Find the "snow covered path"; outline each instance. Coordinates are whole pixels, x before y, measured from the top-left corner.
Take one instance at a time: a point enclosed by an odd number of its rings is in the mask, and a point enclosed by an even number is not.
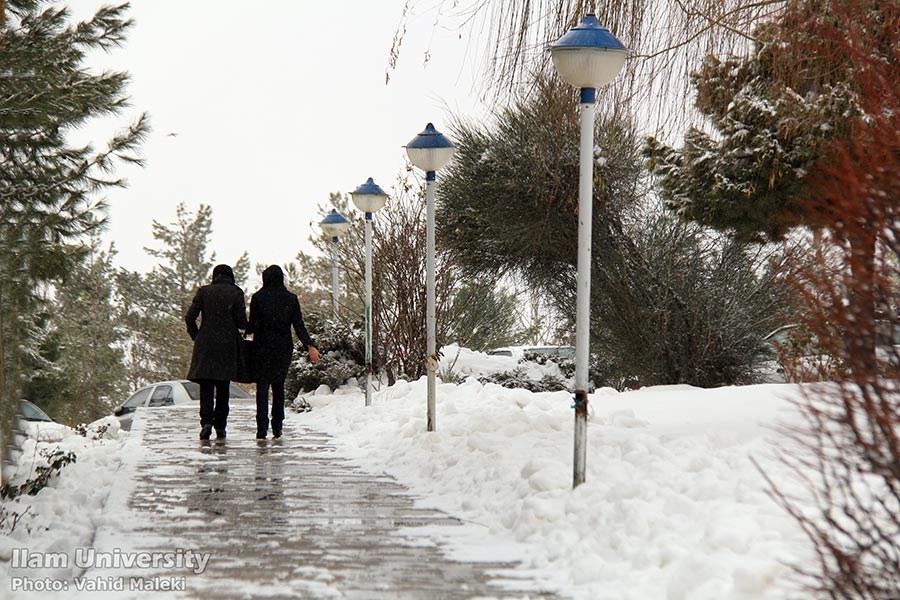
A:
[[[172,586],[162,597],[269,598],[556,598],[531,580],[531,574],[511,562],[459,561],[448,558],[434,535],[436,531],[455,531],[476,541],[482,533],[478,526],[460,521],[436,510],[417,508],[409,491],[388,475],[368,473],[335,455],[329,436],[288,421],[284,440],[255,441],[252,404],[232,405],[227,441],[202,444],[197,440],[196,408],[149,411],[137,421],[133,435],[142,436],[141,451],[125,463],[122,486],[116,487],[108,504],[109,517],[96,536],[94,546],[96,553],[165,555],[184,564],[179,568],[93,567],[82,574],[82,581],[97,583],[125,581],[125,590],[83,592],[83,597],[141,597],[146,593],[129,589],[133,586]],[[200,574],[199,559],[208,553],[210,562]],[[157,591],[146,596],[161,597]]]
[[[308,395],[313,412],[289,415],[287,422],[297,427],[307,425],[331,434],[338,453],[369,470],[386,471],[422,498],[418,505],[434,508],[468,521],[484,524],[481,540],[512,545],[506,556],[514,556],[560,592],[579,600],[784,600],[796,592],[790,565],[807,564],[815,558],[800,526],[771,498],[757,463],[790,494],[803,495],[802,482],[786,470],[773,451],[780,441],[775,426],[798,423],[792,401],[804,393],[797,385],[765,385],[703,389],[686,386],[660,386],[622,393],[604,387],[591,395],[586,483],[572,490],[572,395],[566,392],[534,393],[470,379],[458,384],[441,383],[437,391],[437,432],[425,432],[426,380],[411,382],[401,381],[376,393],[371,406],[365,408],[362,394],[354,384]],[[485,372],[495,358],[464,351],[456,369]],[[465,547],[454,556],[467,557]]]

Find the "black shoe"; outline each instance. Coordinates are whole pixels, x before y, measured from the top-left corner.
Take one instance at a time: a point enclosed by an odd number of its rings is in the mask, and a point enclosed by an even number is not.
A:
[[[265,431],[257,431],[256,435],[256,439],[265,439],[267,434],[267,432]]]
[[[278,439],[282,437],[282,432],[280,429],[276,430],[273,429],[273,438]]]
[[[218,430],[217,428],[216,433],[217,440],[218,439],[225,439],[226,437],[226,432],[223,428],[223,430]]]
[[[212,429],[212,425],[207,424],[202,426],[199,436],[201,440],[209,440],[211,436]]]

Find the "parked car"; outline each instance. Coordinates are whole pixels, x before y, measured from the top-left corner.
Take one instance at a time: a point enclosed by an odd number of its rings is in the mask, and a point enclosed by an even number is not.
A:
[[[51,442],[56,442],[74,431],[71,428],[55,421],[41,409],[30,401],[22,399],[20,402],[19,414],[24,421],[24,433],[29,437],[38,441]]]
[[[154,409],[168,406],[187,405],[199,405],[200,387],[197,383],[185,380],[174,380],[153,383],[139,389],[135,392],[121,405],[115,409],[114,414],[120,422],[122,429],[130,430],[135,410],[139,408],[147,408]],[[239,400],[253,399],[253,397],[234,382],[230,386],[230,399]]]
[[[844,370],[839,360],[827,353],[816,335],[797,324],[789,324],[778,328],[764,337],[765,352],[760,358],[759,378],[764,383],[781,383],[787,381],[812,381],[832,379]],[[895,378],[900,366],[900,325],[883,319],[876,320],[875,358],[880,372],[885,375]]]
[[[514,347],[506,347],[489,350],[486,354],[497,356],[505,356],[521,358],[528,354],[536,354],[554,358],[562,358],[572,360],[575,358],[575,348],[572,346],[516,346]]]

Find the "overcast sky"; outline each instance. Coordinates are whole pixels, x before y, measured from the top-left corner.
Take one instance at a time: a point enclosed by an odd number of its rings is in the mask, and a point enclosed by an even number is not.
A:
[[[153,131],[144,148],[147,167],[121,169],[131,183],[127,189],[109,192],[110,226],[106,237],[117,245],[119,265],[132,270],[148,271],[155,262],[142,249],[152,245],[151,221],[171,222],[180,201],[194,211],[201,202],[213,207],[213,247],[220,262],[233,262],[246,249],[254,263],[286,263],[301,249],[309,250],[310,221],[317,221],[316,206],[327,201],[329,191],[349,192],[370,176],[388,190],[406,161],[403,146],[431,120],[439,130],[446,130],[450,111],[468,115],[483,114],[477,96],[478,46],[453,29],[448,18],[436,29],[435,2],[419,2],[420,12],[409,20],[398,66],[387,86],[384,81],[392,40],[401,16],[403,0],[382,0],[226,2],[219,0],[133,0],[131,14],[136,22],[125,47],[90,59],[92,65],[128,70],[133,78],[130,88],[133,108],[128,120],[145,110],[151,115]],[[99,0],[67,0],[75,16],[85,17],[105,2]],[[109,132],[97,123],[82,133],[97,141],[106,140]],[[425,51],[430,51],[430,61],[424,66]]]

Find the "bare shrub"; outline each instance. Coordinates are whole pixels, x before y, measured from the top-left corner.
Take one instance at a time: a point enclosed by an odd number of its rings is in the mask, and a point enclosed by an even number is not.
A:
[[[803,479],[814,504],[776,486],[776,496],[799,522],[815,546],[817,564],[798,567],[809,588],[822,598],[894,599],[900,597],[900,403],[900,364],[896,334],[900,329],[898,282],[900,278],[900,46],[895,40],[900,24],[900,2],[848,2],[825,0],[804,25],[821,44],[807,49],[827,57],[834,69],[844,69],[865,113],[852,122],[852,135],[831,149],[828,160],[811,177],[811,187],[824,222],[832,223],[815,260],[798,271],[793,283],[804,303],[803,326],[815,334],[823,351],[843,363],[843,378],[831,387],[813,386],[800,406],[807,427],[790,432],[803,451],[787,453],[782,458]]]

